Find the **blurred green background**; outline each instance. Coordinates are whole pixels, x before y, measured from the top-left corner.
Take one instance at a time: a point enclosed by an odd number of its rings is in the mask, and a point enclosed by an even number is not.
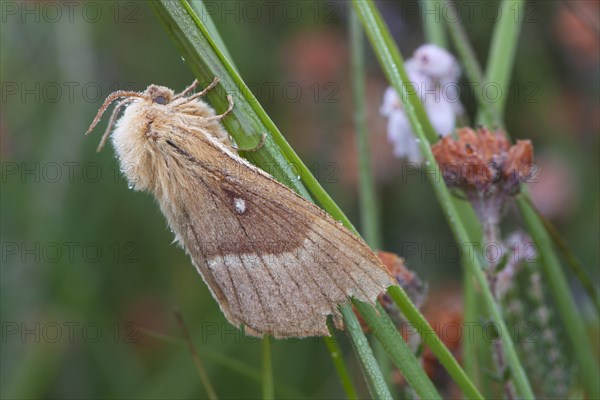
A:
[[[143,90],[151,82],[180,90],[193,80],[192,74],[147,4],[141,1],[100,1],[70,2],[2,1],[0,47],[2,91],[0,126],[2,167],[1,214],[2,255],[0,312],[2,321],[1,390],[2,398],[197,398],[205,395],[187,348],[143,332],[181,337],[171,309],[179,306],[218,394],[223,398],[254,398],[260,396],[260,341],[244,337],[225,321],[208,290],[181,249],[172,244],[173,237],[151,195],[129,191],[109,147],[97,155],[95,151],[107,118],[89,138],[83,135],[104,98],[115,89]],[[599,279],[599,77],[598,2],[581,1],[570,7],[566,2],[530,2],[520,38],[505,122],[513,137],[533,140],[540,181],[530,189],[538,207],[556,224],[597,283]],[[206,4],[241,74],[290,143],[354,223],[359,228],[356,160],[352,124],[352,102],[348,67],[347,2],[287,1],[282,3],[227,1]],[[393,157],[385,133],[386,122],[378,112],[386,81],[369,49],[367,78],[368,118],[385,248],[406,257],[408,266],[430,285],[430,292],[455,297],[461,274],[457,257],[443,250],[453,248],[453,239],[426,179]],[[273,353],[277,397],[343,397],[342,391],[325,346],[319,339],[274,342]],[[424,40],[417,3],[412,1],[377,2],[406,59]],[[473,11],[462,16],[481,61],[485,60],[498,2],[469,2]],[[589,304],[577,282],[572,283],[583,312],[590,312]],[[343,335],[339,335],[358,383],[360,374]],[[506,233],[522,224],[514,212],[509,210]],[[465,90],[462,99],[470,113],[474,110],[474,99]]]

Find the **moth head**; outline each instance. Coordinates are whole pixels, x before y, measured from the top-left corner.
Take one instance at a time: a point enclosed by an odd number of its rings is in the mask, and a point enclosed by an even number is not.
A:
[[[191,86],[176,96],[172,90],[163,86],[151,85],[143,92],[125,91],[119,90],[110,94],[99,109],[92,123],[85,134],[88,135],[98,123],[103,114],[112,102],[125,97],[125,100],[120,101],[113,112],[106,130],[97,149],[98,152],[103,148],[106,142],[120,110],[125,105],[136,98],[144,100],[154,105],[167,105],[185,95],[197,85],[197,80]],[[185,102],[190,101],[204,94],[204,91],[183,99]],[[216,77],[212,84],[207,89],[213,87],[219,81]]]
[[[118,90],[109,94],[99,110],[87,131],[84,133],[87,135],[95,128],[103,114],[113,101],[126,97],[126,99],[117,104],[104,133],[96,151],[102,150],[110,132],[121,107],[133,99],[137,98],[148,101],[155,102],[148,92],[153,86],[158,89],[162,89],[165,91],[170,92],[169,96],[172,96],[173,92],[164,87],[154,85],[150,85],[145,92],[134,92],[126,90]],[[163,101],[160,98],[159,101]]]
[[[150,85],[143,94],[147,95],[150,98],[152,102],[158,104],[163,105],[167,105],[172,101],[174,93],[171,89],[162,86],[154,85]]]

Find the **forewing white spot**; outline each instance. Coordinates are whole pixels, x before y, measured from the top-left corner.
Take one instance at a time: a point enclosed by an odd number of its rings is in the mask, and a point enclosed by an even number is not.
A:
[[[246,211],[246,203],[244,199],[240,198],[235,198],[234,201],[234,206],[237,213],[242,214]]]

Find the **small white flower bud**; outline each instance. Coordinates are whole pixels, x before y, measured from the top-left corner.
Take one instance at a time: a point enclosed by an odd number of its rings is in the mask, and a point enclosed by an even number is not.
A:
[[[455,129],[457,116],[463,114],[463,108],[459,98],[458,81],[460,77],[460,67],[452,55],[445,50],[432,44],[427,44],[420,47],[414,52],[413,57],[407,60],[404,64],[408,77],[414,89],[407,89],[412,90],[419,96],[433,127],[438,134],[442,136],[448,135]],[[419,147],[407,116],[404,110],[401,99],[393,88],[389,87],[385,92],[380,110],[380,114],[388,118],[388,139],[393,146],[393,153],[397,158],[406,158],[412,162],[421,162],[422,158]]]

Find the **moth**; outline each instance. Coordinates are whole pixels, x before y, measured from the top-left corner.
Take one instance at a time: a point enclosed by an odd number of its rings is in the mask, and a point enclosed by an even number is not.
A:
[[[238,155],[237,149],[220,122],[234,108],[232,97],[228,96],[229,108],[220,116],[200,98],[219,83],[216,79],[200,93],[194,93],[197,81],[177,95],[167,87],[151,85],[143,92],[117,91],[109,95],[99,110],[86,134],[92,131],[110,104],[119,99],[99,146],[100,151],[110,134],[122,171],[132,188],[153,194],[176,237],[205,281],[228,321],[253,336],[271,335],[277,338],[328,335],[326,320],[331,314],[338,329],[344,327],[337,307],[352,297],[373,304],[378,295],[396,282],[377,257],[365,243],[313,203],[305,199]],[[124,106],[123,116],[117,118]]]

